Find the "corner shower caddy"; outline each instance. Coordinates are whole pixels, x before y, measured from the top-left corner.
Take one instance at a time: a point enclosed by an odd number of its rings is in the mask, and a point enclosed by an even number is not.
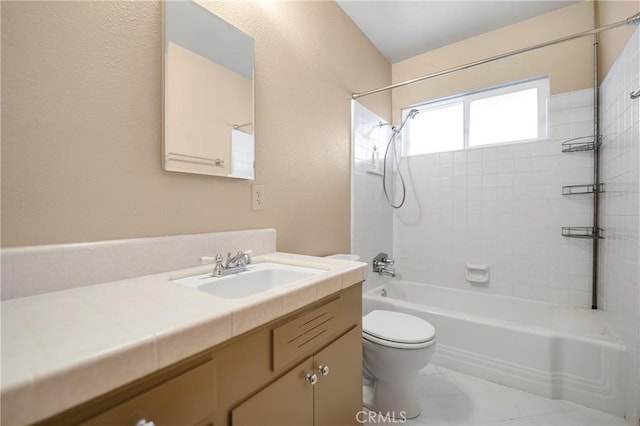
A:
[[[598,69],[598,55],[599,39],[596,33],[593,45],[593,60],[594,68],[593,73],[594,81],[593,98],[594,102],[593,109],[593,136],[584,136],[567,140],[562,143],[562,153],[593,151],[593,184],[587,184],[562,186],[562,195],[592,194],[593,198],[593,226],[562,227],[561,232],[563,237],[572,238],[589,239],[593,241],[592,252],[592,309],[597,309],[599,240],[604,238],[604,231],[599,226],[599,214],[600,194],[605,191],[604,184],[600,182],[600,172],[599,155],[602,142],[602,136],[600,130],[600,122],[599,111],[600,103]]]
[[[582,136],[580,137],[567,140],[562,143],[562,152],[574,152],[595,151],[594,156],[598,155],[600,147],[602,144],[602,136],[595,137],[593,136]],[[562,226],[562,236],[570,238],[599,239],[603,238],[603,230],[598,227],[597,220],[594,220],[594,226]],[[604,192],[604,183],[600,183],[599,178],[594,172],[595,183],[591,184],[577,185],[566,185],[562,187],[562,195],[597,194]],[[598,210],[595,206],[596,200],[594,200],[594,210]]]
[[[574,138],[567,140],[562,143],[562,152],[566,153],[594,151],[594,184],[589,184],[567,185],[562,187],[562,195],[594,194],[594,225],[590,227],[562,227],[562,236],[571,238],[592,239],[603,239],[603,230],[598,227],[599,216],[598,211],[599,194],[605,192],[605,185],[599,181],[599,150],[602,143],[602,135],[599,135],[599,128],[598,105],[599,99],[597,85],[594,91],[594,132],[599,136],[586,136]],[[595,47],[597,50],[597,43]]]

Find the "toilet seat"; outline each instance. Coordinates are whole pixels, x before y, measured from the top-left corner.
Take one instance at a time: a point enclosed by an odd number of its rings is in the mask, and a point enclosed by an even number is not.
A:
[[[407,314],[399,312],[380,310],[374,310],[363,317],[363,338],[373,343],[389,347],[403,349],[416,349],[428,347],[435,343],[435,329],[431,324],[420,318]]]

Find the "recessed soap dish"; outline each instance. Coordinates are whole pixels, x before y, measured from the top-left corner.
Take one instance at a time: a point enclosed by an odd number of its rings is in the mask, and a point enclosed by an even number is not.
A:
[[[465,276],[467,281],[473,284],[485,284],[489,282],[489,267],[485,265],[466,264]]]

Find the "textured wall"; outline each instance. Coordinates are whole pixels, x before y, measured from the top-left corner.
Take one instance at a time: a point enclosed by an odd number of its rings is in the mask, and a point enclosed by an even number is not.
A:
[[[634,32],[636,27],[632,26],[625,26],[601,33],[599,37],[599,71],[600,83],[604,80],[613,65],[622,52]],[[598,25],[603,26],[623,20],[639,12],[640,12],[640,2],[636,0],[598,0]]]
[[[266,185],[266,211],[252,212],[249,181],[166,172],[161,169],[160,139],[161,33],[161,2],[2,2],[2,246],[14,246],[85,241],[270,227],[278,229],[278,250],[318,255],[349,251],[350,205],[350,94],[390,83],[390,66],[334,2],[207,2],[204,6],[256,39],[256,99],[257,183]],[[385,117],[389,112],[389,94],[369,97],[363,103]]]
[[[551,78],[551,90],[553,94],[593,87],[593,37],[579,39],[492,63],[395,90],[393,94],[393,108],[394,120],[398,121],[401,108],[420,102],[539,75],[549,74]],[[592,29],[595,23],[594,1],[586,0],[580,3],[553,11],[547,14],[502,28],[398,62],[392,66],[394,83],[403,81],[471,62]],[[599,69],[601,82],[631,36],[635,27],[621,27],[600,34]],[[631,0],[597,0],[598,27],[623,20],[640,11],[639,2]]]

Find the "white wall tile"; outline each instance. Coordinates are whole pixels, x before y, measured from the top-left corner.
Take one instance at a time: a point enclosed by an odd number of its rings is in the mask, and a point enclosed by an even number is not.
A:
[[[398,270],[411,265],[415,251],[421,249],[420,242],[430,239],[431,254],[437,258],[438,277],[443,280],[434,284],[473,289],[464,279],[464,264],[486,262],[493,272],[492,282],[482,291],[574,304],[587,307],[591,300],[583,293],[590,291],[588,286],[572,287],[572,282],[588,283],[583,266],[590,261],[590,250],[569,251],[559,228],[573,224],[588,225],[591,220],[592,198],[581,199],[562,197],[562,185],[588,183],[592,181],[592,160],[590,155],[575,156],[561,153],[561,140],[555,140],[472,149],[453,153],[437,154],[411,158],[410,165],[418,170],[433,169],[433,163],[437,158],[439,169],[430,175],[437,185],[430,180],[411,180],[410,185],[426,207],[421,208],[418,222],[407,222],[405,213],[396,210],[393,217],[394,229],[393,244]],[[552,117],[555,122],[592,129],[592,91],[586,90],[576,94],[570,93],[552,96]],[[426,270],[412,266],[412,276],[421,281],[427,281]],[[428,223],[436,224],[435,233],[425,234]],[[570,256],[577,257],[578,267],[570,268]],[[453,179],[448,175],[451,161],[454,169]],[[508,276],[514,282],[506,282]]]
[[[640,357],[640,263],[638,258],[640,226],[639,220],[638,183],[640,172],[640,158],[637,151],[640,141],[640,102],[630,100],[628,94],[640,84],[640,80],[633,81],[626,76],[640,74],[639,44],[640,30],[636,30],[630,41],[602,83],[600,90],[602,107],[601,112],[601,127],[603,131],[603,144],[601,150],[601,161],[602,178],[606,186],[606,192],[602,195],[601,216],[606,238],[600,242],[599,305],[611,319],[616,333],[620,335],[626,343],[629,353],[625,371],[629,381],[627,388],[627,419],[630,424],[637,424],[640,413],[640,367],[637,362]]]
[[[351,252],[360,256],[361,261],[370,263],[374,256],[383,251],[393,257],[393,224],[391,208],[385,200],[382,188],[382,177],[365,172],[371,168],[371,156],[374,146],[378,147],[381,162],[391,134],[389,127],[379,127],[378,123],[384,120],[355,101],[354,106],[354,145],[362,147],[364,153],[363,170],[358,177],[354,174],[352,185],[352,221]],[[410,158],[408,168],[413,179],[430,183],[431,178],[440,178],[440,160],[444,166],[446,175],[453,176],[453,154],[448,152],[448,156],[441,157],[437,154]],[[364,291],[375,287],[383,282],[383,278],[366,268]],[[406,209],[413,209],[415,201],[409,191]],[[416,253],[422,253],[418,247],[414,247]],[[414,277],[416,271],[405,274]],[[405,266],[411,266],[413,262],[405,262]],[[437,189],[434,194],[438,194]]]

